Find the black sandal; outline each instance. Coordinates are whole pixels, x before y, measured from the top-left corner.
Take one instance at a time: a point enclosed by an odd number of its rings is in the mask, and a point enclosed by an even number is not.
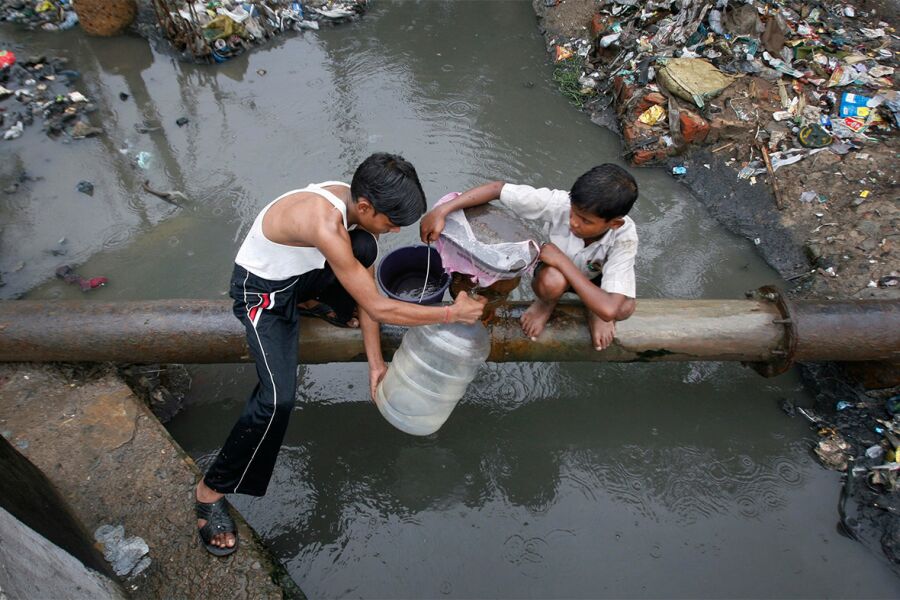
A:
[[[228,511],[226,500],[222,497],[214,503],[204,503],[197,501],[195,505],[197,518],[207,520],[206,524],[198,529],[199,534],[202,542],[210,553],[219,557],[230,555],[238,549],[238,537],[235,523]],[[223,533],[233,533],[236,544],[232,547],[220,547],[210,543],[213,537]]]
[[[354,314],[343,320],[332,307],[320,301],[315,305],[308,308],[298,306],[297,310],[299,315],[314,318],[318,318],[338,327],[345,328],[350,328],[357,329],[358,327],[350,327],[349,320],[357,318]]]

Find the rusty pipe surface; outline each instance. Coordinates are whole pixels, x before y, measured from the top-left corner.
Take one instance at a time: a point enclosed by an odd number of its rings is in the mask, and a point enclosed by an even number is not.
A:
[[[105,303],[76,301],[0,301],[0,362],[54,362],[232,363],[250,361],[242,325],[231,313],[230,300],[164,300]],[[514,302],[500,309],[491,327],[492,347],[489,361],[605,361],[628,362],[679,361],[725,361],[770,362],[785,358],[785,318],[772,303],[761,300],[690,300],[640,299],[633,317],[617,324],[616,343],[600,353],[591,348],[583,307],[577,304],[560,304],[539,342],[531,342],[521,332],[518,319],[528,303]],[[900,301],[863,300],[826,302],[793,301],[790,318],[794,329],[796,359],[807,361],[834,360],[851,361],[900,359]],[[366,360],[360,334],[357,330],[341,329],[315,319],[302,320],[298,361],[309,364]],[[385,355],[388,359],[399,346],[405,328],[386,326],[381,329]]]
[[[796,348],[794,358],[799,361],[857,361],[865,358],[847,358],[848,353],[857,356],[880,354],[882,358],[892,361],[900,360],[900,351],[897,340],[900,335],[900,301],[882,300],[859,301],[843,300],[839,301],[807,301],[795,304],[792,309],[796,330]],[[888,356],[882,353],[888,350]]]

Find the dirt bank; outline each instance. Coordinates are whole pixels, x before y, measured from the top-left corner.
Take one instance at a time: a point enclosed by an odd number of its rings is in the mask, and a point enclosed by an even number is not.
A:
[[[897,157],[900,152],[900,119],[882,104],[845,119],[853,97],[895,99],[897,3],[865,1],[831,6],[781,2],[779,12],[754,3],[718,10],[714,1],[636,3],[629,0],[532,0],[562,92],[591,116],[592,121],[622,135],[624,156],[636,166],[660,166],[673,172],[726,228],[753,241],[764,258],[785,280],[782,286],[790,296],[835,298],[852,297],[899,298]],[[899,368],[849,369],[836,365],[800,366],[817,405],[808,409],[784,406],[790,416],[808,419],[821,435],[817,452],[825,465],[847,473],[838,518],[844,532],[900,564],[900,535],[895,434],[900,426],[888,408],[897,403]],[[701,96],[681,93],[686,86],[673,65],[700,67],[708,81],[719,81],[725,89]]]

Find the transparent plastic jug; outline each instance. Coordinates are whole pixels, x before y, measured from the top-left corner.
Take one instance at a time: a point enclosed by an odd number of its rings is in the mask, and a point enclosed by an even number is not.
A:
[[[457,324],[423,326],[410,328],[405,334],[384,378],[376,390],[376,404],[386,420],[400,430],[413,435],[428,435],[437,431],[447,419],[490,352],[490,336],[482,324],[471,325]]]

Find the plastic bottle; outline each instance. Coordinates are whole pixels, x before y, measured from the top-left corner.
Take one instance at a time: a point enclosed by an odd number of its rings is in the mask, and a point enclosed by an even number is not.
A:
[[[376,404],[387,421],[400,430],[410,434],[424,436],[436,432],[447,419],[490,352],[490,337],[487,331],[479,322],[473,325],[456,324],[432,325],[410,328],[404,336],[400,347],[394,356],[386,375],[376,390]]]

